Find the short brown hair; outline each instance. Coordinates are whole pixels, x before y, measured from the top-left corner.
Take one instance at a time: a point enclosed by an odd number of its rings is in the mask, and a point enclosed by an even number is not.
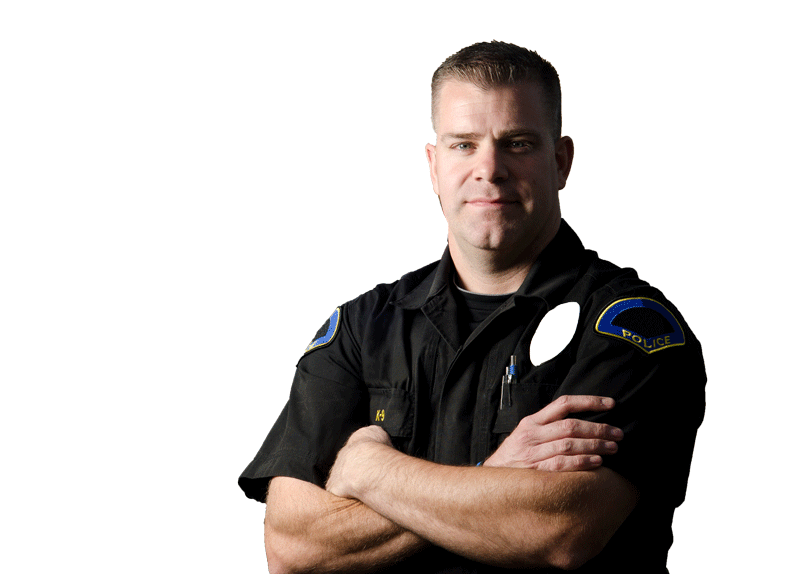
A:
[[[501,86],[513,85],[524,82],[534,82],[542,87],[546,106],[549,108],[552,135],[555,141],[561,136],[561,91],[559,77],[554,67],[535,52],[513,44],[497,41],[477,43],[462,49],[445,60],[434,73],[431,84],[432,102],[431,110],[434,129],[436,129],[436,112],[442,86],[447,80],[467,81],[483,89]]]

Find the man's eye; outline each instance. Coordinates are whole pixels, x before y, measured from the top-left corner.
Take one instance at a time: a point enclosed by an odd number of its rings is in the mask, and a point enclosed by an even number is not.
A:
[[[509,147],[514,150],[527,150],[532,148],[531,142],[522,140],[517,140],[509,142]]]
[[[462,142],[455,144],[454,148],[457,150],[461,151],[465,151],[473,149],[473,145],[471,143],[467,142]]]

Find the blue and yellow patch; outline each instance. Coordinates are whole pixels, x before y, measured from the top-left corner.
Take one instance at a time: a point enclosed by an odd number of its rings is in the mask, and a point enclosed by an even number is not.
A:
[[[683,345],[685,341],[684,331],[674,315],[662,304],[652,299],[646,298],[629,298],[616,301],[607,307],[601,314],[595,326],[596,332],[624,340],[636,346],[648,354],[671,347]]]
[[[339,328],[341,313],[341,308],[337,307],[331,316],[318,331],[313,339],[305,349],[305,353],[322,347],[329,344],[334,338],[338,332]]]

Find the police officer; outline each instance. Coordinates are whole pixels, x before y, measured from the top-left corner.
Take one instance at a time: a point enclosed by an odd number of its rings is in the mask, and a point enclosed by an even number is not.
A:
[[[555,69],[535,53],[510,44],[495,42],[472,45],[451,56],[437,69],[432,82],[432,114],[437,143],[426,147],[432,182],[448,225],[448,245],[441,260],[339,306],[313,339],[299,362],[289,401],[260,450],[238,481],[248,497],[266,501],[265,540],[270,572],[349,571],[493,572],[505,569],[579,568],[587,572],[665,572],[673,511],[684,498],[695,435],[703,417],[705,372],[698,342],[673,304],[629,269],[620,269],[587,250],[561,216],[558,193],[566,184],[573,158],[573,140],[561,135],[560,88]]]

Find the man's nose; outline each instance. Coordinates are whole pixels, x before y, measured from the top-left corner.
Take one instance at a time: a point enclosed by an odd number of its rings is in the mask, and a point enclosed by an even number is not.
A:
[[[503,158],[501,150],[496,146],[482,146],[476,155],[476,164],[473,172],[475,179],[492,183],[505,180],[508,176],[508,171]]]

